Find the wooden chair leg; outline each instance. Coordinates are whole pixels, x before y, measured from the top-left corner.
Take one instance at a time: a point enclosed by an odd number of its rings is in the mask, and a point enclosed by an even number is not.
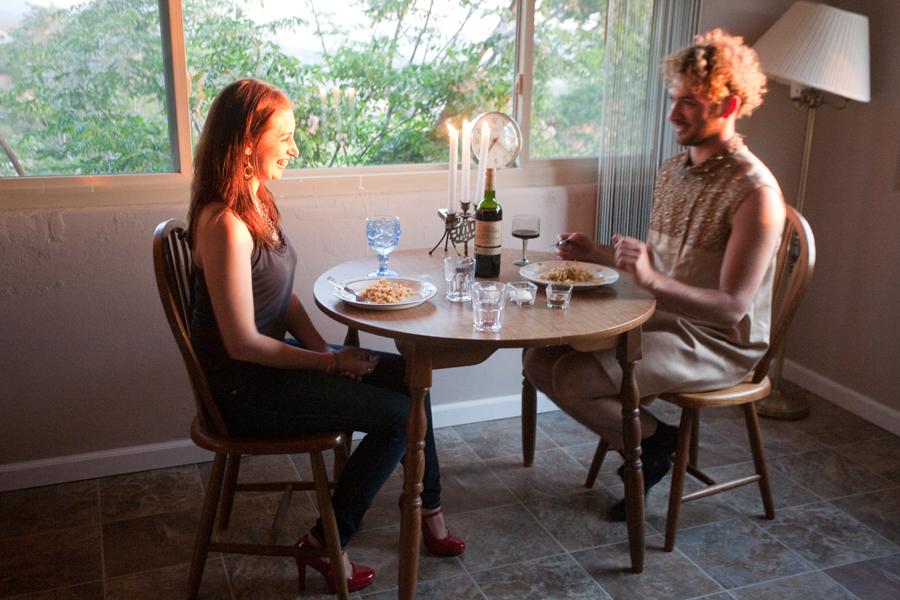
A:
[[[676,448],[676,457],[672,476],[666,525],[666,532],[664,546],[665,551],[669,552],[673,551],[679,518],[685,479],[690,452],[690,448],[695,420],[694,419],[698,411],[694,409],[683,408],[682,412]]]
[[[242,458],[240,454],[228,454],[224,474],[219,513],[218,527],[223,530],[228,528],[232,511],[236,485]]]
[[[214,523],[221,493],[223,480],[223,474],[226,464],[226,455],[218,452],[215,457],[207,484],[192,556],[189,578],[189,600],[197,599],[205,566]]]
[[[338,597],[345,600],[349,597],[346,575],[344,571],[340,539],[328,484],[328,476],[323,457],[321,452],[311,452],[310,457],[319,511],[322,522],[328,556],[331,565]]]
[[[759,485],[761,495],[764,507],[765,517],[768,519],[774,519],[774,508],[763,448],[760,428],[755,403],[744,404],[744,411],[749,440],[751,447],[756,473],[760,476]]]
[[[692,433],[690,447],[690,453],[689,464],[696,468],[699,468],[699,437],[700,433],[699,420],[699,410],[695,409],[693,410],[692,425]]]
[[[521,402],[521,418],[523,453],[523,465],[528,467],[533,464],[535,448],[536,431],[537,398],[535,386],[528,380],[523,369],[522,375],[523,377],[522,383]],[[525,350],[523,350],[523,362],[524,360]]]
[[[599,442],[586,478],[585,485],[586,488],[592,488],[594,485],[600,469],[604,461],[609,445],[606,441],[601,438]]]

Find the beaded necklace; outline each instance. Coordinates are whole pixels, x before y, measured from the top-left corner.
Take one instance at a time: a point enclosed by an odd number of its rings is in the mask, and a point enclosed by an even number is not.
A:
[[[276,243],[280,241],[280,238],[267,209],[262,206],[258,199],[254,195],[253,200],[256,211],[265,223],[270,239]]]

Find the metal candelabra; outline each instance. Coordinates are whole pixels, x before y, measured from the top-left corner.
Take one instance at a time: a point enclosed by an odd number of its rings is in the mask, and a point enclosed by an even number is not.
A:
[[[475,236],[475,222],[474,215],[469,213],[470,203],[461,202],[462,212],[451,212],[447,209],[438,209],[438,216],[444,223],[444,231],[442,236],[429,252],[429,256],[444,242],[444,252],[447,252],[452,242],[455,253],[460,254],[457,244],[463,244],[463,256],[468,256],[468,242]]]

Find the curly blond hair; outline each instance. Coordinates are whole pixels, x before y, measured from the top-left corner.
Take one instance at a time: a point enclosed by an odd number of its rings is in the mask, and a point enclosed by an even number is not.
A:
[[[714,102],[719,102],[730,96],[737,96],[741,101],[738,118],[748,116],[762,104],[766,89],[766,76],[761,70],[756,52],[744,43],[742,37],[730,35],[721,29],[717,28],[706,33],[695,36],[693,44],[669,55],[664,61],[663,70],[667,85],[677,81],[683,82],[692,93],[704,95]]]

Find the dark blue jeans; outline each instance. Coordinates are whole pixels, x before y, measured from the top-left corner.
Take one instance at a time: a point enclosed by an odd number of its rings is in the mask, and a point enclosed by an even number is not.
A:
[[[233,391],[217,403],[233,436],[274,437],[326,431],[358,431],[366,434],[351,455],[331,497],[343,547],[359,528],[364,514],[381,487],[405,455],[407,445],[406,426],[411,400],[404,384],[405,362],[399,355],[376,352],[380,359],[373,373],[359,381],[321,371],[262,368],[256,370],[247,384]],[[426,509],[440,506],[440,476],[432,426],[430,399],[426,394],[425,403],[427,418],[422,503]],[[320,542],[324,541],[320,519],[311,531]]]

